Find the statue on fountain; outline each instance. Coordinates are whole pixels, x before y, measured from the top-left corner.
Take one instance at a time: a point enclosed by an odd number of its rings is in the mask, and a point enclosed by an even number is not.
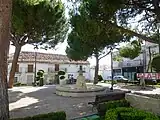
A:
[[[80,90],[87,90],[87,88],[85,80],[86,80],[84,76],[83,77],[83,73],[82,66],[80,66],[79,74],[77,78],[76,84],[76,88]]]

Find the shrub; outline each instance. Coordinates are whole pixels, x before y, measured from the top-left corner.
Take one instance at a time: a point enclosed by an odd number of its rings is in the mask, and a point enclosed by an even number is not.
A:
[[[62,112],[57,112],[45,114],[42,114],[31,117],[20,118],[12,119],[10,120],[66,120],[66,116],[65,112],[61,111]]]
[[[65,75],[65,72],[63,71],[58,71],[58,75]]]
[[[118,107],[120,108],[111,109],[107,111],[105,116],[105,120],[118,120],[116,119],[121,120],[159,120],[158,116],[155,115],[149,112],[147,112],[133,108]]]
[[[104,116],[107,110],[119,107],[129,107],[130,106],[129,102],[124,99],[123,100],[119,100],[111,101],[103,103],[98,104],[97,108],[98,112],[98,113],[100,116]]]
[[[44,70],[39,70],[37,73],[36,81],[38,81],[38,84],[39,86],[43,86],[43,82],[44,78],[43,79],[44,75]]]
[[[60,79],[65,79],[65,76],[60,76]]]
[[[104,78],[100,75],[98,75],[98,81],[102,81],[103,79]]]
[[[25,84],[21,83],[21,86],[27,86],[27,84]]]
[[[12,85],[14,86],[21,86],[21,83],[19,82],[17,82]]]

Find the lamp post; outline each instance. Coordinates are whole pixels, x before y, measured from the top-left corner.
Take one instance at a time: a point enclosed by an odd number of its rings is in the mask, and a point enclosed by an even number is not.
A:
[[[34,58],[35,56],[35,61],[34,64],[35,64],[34,67],[35,65],[34,70],[34,84],[36,81],[36,77],[37,65],[37,51],[36,51],[38,48],[37,44],[34,48],[35,49],[35,53]]]
[[[113,60],[112,55],[113,57],[112,49],[111,51],[111,86],[110,90],[113,91]]]

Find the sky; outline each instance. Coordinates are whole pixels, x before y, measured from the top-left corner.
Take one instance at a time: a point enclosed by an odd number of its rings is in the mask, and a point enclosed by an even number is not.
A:
[[[39,52],[48,53],[57,54],[61,54],[66,55],[65,50],[67,45],[67,41],[66,40],[62,43],[60,43],[54,48],[56,49],[52,50],[51,49],[49,50],[39,49],[35,51]],[[111,62],[110,55],[109,55],[100,60],[100,65],[108,65],[106,66],[110,67],[110,62],[111,64],[110,60]],[[24,51],[35,52],[34,47],[31,45],[25,45],[23,46],[21,51]],[[93,58],[89,58],[88,61],[89,61],[91,66],[94,66],[95,64],[95,59]],[[15,47],[11,45],[10,44],[10,48],[9,53],[14,53],[15,51]]]

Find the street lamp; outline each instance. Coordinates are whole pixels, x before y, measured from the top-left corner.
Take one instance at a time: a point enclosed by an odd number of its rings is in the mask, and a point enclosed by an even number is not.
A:
[[[111,49],[111,86],[110,90],[113,91],[113,56],[112,58],[113,54]]]
[[[37,52],[36,51],[38,48],[37,44],[34,48],[35,49],[35,53],[34,58],[35,56],[35,62],[34,63],[35,65],[34,70],[34,83],[36,83],[36,77],[37,65]]]
[[[159,55],[160,53],[160,34],[159,36],[160,32],[159,30],[160,28],[160,23],[157,23],[157,33],[158,37],[157,35],[158,39],[158,43],[159,49]]]

